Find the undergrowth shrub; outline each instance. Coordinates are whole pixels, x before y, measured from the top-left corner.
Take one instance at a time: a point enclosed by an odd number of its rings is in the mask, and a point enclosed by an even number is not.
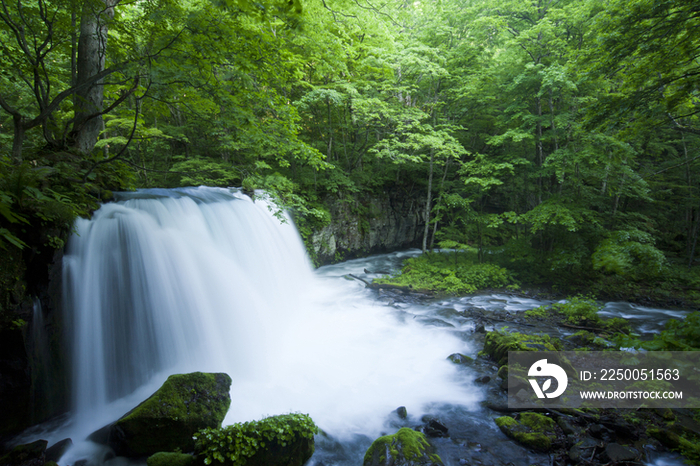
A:
[[[700,312],[692,312],[683,320],[672,319],[667,322],[664,329],[651,340],[645,341],[640,340],[636,335],[630,335],[618,334],[614,340],[619,347],[629,348],[644,349],[650,351],[696,351],[700,350]]]
[[[393,277],[374,280],[376,283],[391,284],[406,286],[411,286],[416,289],[427,290],[432,290],[454,294],[467,294],[490,288],[499,288],[517,285],[509,271],[502,267],[489,263],[473,263],[469,254],[463,253],[430,253],[406,260],[400,274]]]

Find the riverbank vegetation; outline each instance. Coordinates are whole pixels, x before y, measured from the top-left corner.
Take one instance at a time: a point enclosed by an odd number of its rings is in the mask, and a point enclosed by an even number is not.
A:
[[[297,213],[297,223],[305,236],[329,221],[328,203],[345,201],[362,207],[367,198],[391,193],[420,202],[425,222],[422,247],[426,250],[441,244],[477,251],[473,266],[450,268],[429,255],[408,265],[428,283],[437,274],[446,291],[467,292],[480,287],[545,284],[563,292],[589,291],[599,296],[682,305],[699,302],[697,243],[700,226],[700,129],[698,99],[699,6],[688,0],[581,1],[451,0],[437,2],[295,1],[208,1],[23,0],[1,3],[0,20],[0,246],[3,250],[1,306],[7,310],[18,304],[37,273],[63,245],[75,215],[87,215],[114,190],[206,184],[268,189]]]

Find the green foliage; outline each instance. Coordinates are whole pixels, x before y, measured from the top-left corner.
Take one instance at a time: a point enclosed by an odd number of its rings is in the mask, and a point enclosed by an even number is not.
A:
[[[596,270],[602,269],[606,272],[626,276],[657,277],[665,271],[667,262],[663,253],[654,247],[654,239],[650,234],[637,230],[612,231],[596,248],[592,256],[593,266]]]
[[[245,465],[246,461],[262,449],[270,448],[274,445],[285,446],[301,439],[311,439],[319,430],[308,415],[295,413],[286,415],[268,417],[259,421],[240,423],[216,429],[204,429],[194,436],[197,455],[204,457],[204,464],[227,464],[235,466]]]
[[[375,283],[381,283],[411,286],[416,289],[440,291],[450,294],[467,294],[490,288],[503,288],[509,285],[513,285],[515,281],[507,270],[494,264],[478,264],[473,262],[473,254],[456,252],[451,254],[447,253],[431,253],[407,259],[399,275],[388,278],[376,279]]]
[[[551,306],[552,309],[564,315],[566,319],[569,323],[576,324],[591,322],[595,323],[599,321],[598,313],[602,307],[592,299],[581,296],[570,297],[565,303],[556,303]]]
[[[689,313],[684,320],[670,319],[666,324],[664,330],[654,336],[652,340],[642,341],[635,335],[627,335],[621,334],[617,335],[613,342],[620,347],[643,349],[650,351],[696,351],[700,350],[700,312]]]

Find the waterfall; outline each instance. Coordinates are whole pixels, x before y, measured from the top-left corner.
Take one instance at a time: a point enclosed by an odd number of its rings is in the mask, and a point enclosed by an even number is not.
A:
[[[258,419],[262,416],[296,411],[309,413],[323,429],[340,435],[361,432],[371,436],[381,431],[385,415],[402,404],[417,412],[432,402],[473,404],[476,397],[445,358],[453,352],[469,350],[468,343],[444,329],[426,327],[382,302],[359,282],[344,280],[341,273],[314,273],[292,221],[264,200],[253,201],[234,190],[202,187],[171,190],[148,190],[118,194],[118,202],[103,205],[90,220],[78,220],[64,259],[64,293],[73,350],[73,392],[75,424],[83,425],[86,433],[116,418],[153,392],[169,374],[194,371],[222,371],[232,376],[232,405],[225,423]]]

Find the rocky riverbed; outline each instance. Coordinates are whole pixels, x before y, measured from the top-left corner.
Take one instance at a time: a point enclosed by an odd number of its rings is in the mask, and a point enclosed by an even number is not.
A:
[[[224,424],[256,419],[255,409],[269,415],[280,413],[277,404],[288,411],[309,412],[321,430],[315,439],[315,451],[307,466],[348,466],[402,463],[402,459],[420,464],[512,466],[586,464],[632,464],[681,465],[684,460],[673,449],[689,449],[682,439],[700,435],[694,412],[683,410],[630,410],[612,409],[584,410],[515,410],[508,408],[500,361],[494,349],[507,350],[497,335],[520,333],[518,344],[546,350],[549,343],[558,349],[570,350],[586,346],[597,349],[605,342],[605,333],[576,327],[591,327],[589,322],[568,323],[542,312],[528,312],[556,302],[554,296],[492,292],[460,297],[438,297],[400,289],[365,286],[375,278],[397,269],[403,259],[419,251],[407,251],[344,262],[316,270],[317,279],[334,284],[324,299],[324,312],[294,317],[287,323],[299,332],[310,326],[306,341],[293,332],[287,354],[275,353],[273,360],[281,370],[293,364],[294,371],[282,373],[284,385],[276,385],[273,377],[264,385],[247,383],[236,385],[234,401]],[[603,319],[622,318],[638,333],[648,337],[659,331],[669,318],[683,318],[687,311],[643,307],[621,302],[606,303],[598,313]],[[50,439],[36,448],[43,449],[66,437],[60,428],[43,432],[35,431],[16,441],[26,443],[41,438]],[[87,464],[122,465],[145,465],[145,460],[93,455]],[[74,449],[57,462],[62,466],[84,457]],[[435,351],[434,340],[449,340],[452,351]],[[405,341],[396,338],[396,332],[410,339],[411,351],[394,345]],[[461,390],[438,393],[447,382]],[[407,435],[407,429],[424,435],[429,447],[418,437]],[[440,367],[438,372],[425,371],[425,364]],[[402,445],[406,442],[425,447],[416,449]],[[331,394],[326,403],[319,404],[317,399]],[[336,292],[342,288],[349,292],[340,296]],[[371,446],[379,438],[383,447]],[[381,378],[381,384],[365,387]],[[430,351],[428,359],[417,357]],[[396,350],[390,359],[384,353]],[[419,361],[408,365],[406,358]],[[389,454],[375,454],[383,448]],[[392,363],[403,368],[397,372]]]

